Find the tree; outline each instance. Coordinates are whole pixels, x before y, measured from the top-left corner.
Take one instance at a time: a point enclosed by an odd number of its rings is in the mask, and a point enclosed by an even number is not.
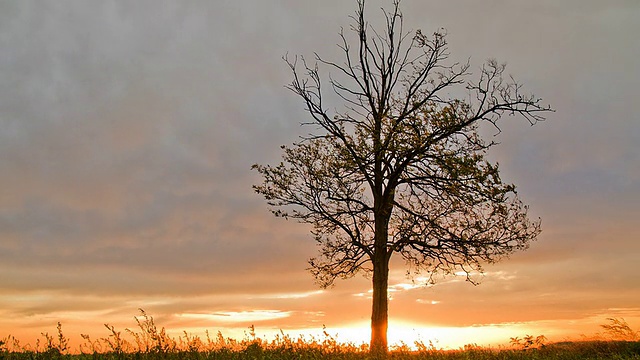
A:
[[[481,263],[493,263],[517,250],[525,250],[540,232],[540,221],[528,220],[527,207],[518,199],[514,185],[502,182],[497,165],[486,160],[486,151],[497,143],[484,141],[478,133],[479,125],[487,122],[500,132],[499,121],[505,115],[520,115],[533,124],[543,119],[542,113],[551,109],[540,104],[540,99],[522,93],[520,84],[510,77],[504,77],[505,66],[491,59],[481,68],[479,78],[470,82],[470,63],[448,63],[449,54],[444,32],[436,32],[430,38],[419,31],[405,33],[398,0],[394,1],[392,11],[386,12],[384,32],[375,31],[365,20],[365,1],[359,0],[351,29],[356,36],[356,46],[351,46],[344,31],[340,32],[344,63],[328,61],[316,55],[315,64],[309,65],[303,57],[285,60],[292,70],[293,79],[288,88],[301,97],[311,118],[312,133],[289,147],[283,145],[283,161],[277,165],[253,165],[264,181],[253,189],[264,196],[276,216],[295,219],[312,225],[312,234],[320,247],[319,256],[309,260],[310,270],[322,287],[331,286],[336,278],[349,278],[360,272],[371,275],[373,290],[370,351],[387,352],[388,300],[387,293],[390,258],[396,253],[404,259],[411,272],[435,274],[464,270],[468,275],[482,270]],[[328,109],[318,63],[335,71],[328,79],[333,96],[345,104],[342,111]],[[464,99],[452,98],[448,94],[463,94]]]

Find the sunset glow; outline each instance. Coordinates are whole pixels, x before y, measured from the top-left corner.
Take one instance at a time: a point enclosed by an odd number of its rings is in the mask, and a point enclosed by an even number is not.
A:
[[[251,164],[279,164],[281,144],[292,144],[312,131],[302,102],[283,86],[291,81],[291,73],[281,56],[303,54],[310,62],[315,51],[327,59],[342,61],[338,32],[348,26],[356,0],[153,2],[104,1],[68,2],[24,0],[0,3],[0,204],[0,342],[11,334],[23,344],[35,344],[45,333],[55,334],[58,321],[75,348],[88,333],[93,340],[110,336],[105,323],[124,333],[136,327],[142,309],[173,337],[189,334],[247,338],[253,325],[257,337],[272,339],[283,334],[323,339],[326,333],[342,342],[369,343],[373,280],[367,273],[336,282],[334,287],[320,288],[307,269],[318,250],[309,226],[273,216],[264,201],[251,187],[260,181]],[[402,0],[405,30],[429,33],[445,28],[452,62],[470,61],[472,72],[492,57],[509,64],[506,70],[557,110],[533,127],[526,120],[505,114],[503,128],[481,127],[480,134],[498,143],[486,156],[500,167],[501,178],[515,185],[533,220],[540,217],[542,232],[529,248],[472,273],[473,285],[464,272],[444,274],[415,273],[397,254],[391,259],[389,278],[389,344],[432,344],[437,348],[456,349],[468,344],[505,346],[513,336],[543,335],[551,341],[599,337],[608,318],[623,319],[640,332],[640,231],[640,122],[638,116],[640,7],[635,1],[551,0],[489,3],[470,0],[451,2]],[[380,7],[389,7],[391,0],[367,0],[372,25],[384,22]],[[340,98],[328,98],[326,108],[342,107]]]

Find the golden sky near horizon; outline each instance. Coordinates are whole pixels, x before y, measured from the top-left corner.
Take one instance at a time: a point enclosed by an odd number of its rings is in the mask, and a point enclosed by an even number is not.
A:
[[[298,125],[307,120],[301,101],[283,87],[292,79],[282,55],[302,54],[310,58],[314,51],[328,59],[341,60],[337,33],[342,25],[347,29],[356,1],[149,1],[120,1],[19,1],[0,3],[0,326],[0,339],[10,334],[31,342],[43,332],[54,333],[58,320],[70,337],[89,332],[94,338],[108,336],[104,322],[122,330],[135,327],[134,317],[142,307],[161,325],[177,332],[208,330],[241,337],[251,323],[258,333],[317,331],[323,327],[351,338],[366,338],[370,309],[369,280],[361,277],[339,282],[332,288],[320,291],[305,268],[317,249],[306,226],[272,217],[264,201],[250,189],[259,179],[250,165],[279,162],[280,144],[289,144],[308,131]],[[441,277],[435,286],[419,286],[421,278],[407,279],[402,262],[392,262],[390,285],[391,339],[436,339],[447,347],[472,342],[508,343],[509,336],[531,334],[558,338],[595,334],[607,317],[625,318],[634,329],[640,329],[640,231],[640,120],[634,108],[640,96],[640,22],[640,5],[635,1],[474,1],[440,2],[404,0],[405,29],[421,29],[424,34],[446,27],[452,60],[470,60],[474,70],[490,57],[508,63],[507,71],[557,111],[532,128],[524,119],[508,117],[489,158],[500,163],[503,180],[515,183],[532,216],[542,218],[542,234],[529,250],[487,268],[479,286],[470,285],[460,276]],[[380,22],[380,6],[390,7],[390,1],[368,1],[367,12],[374,25]]]

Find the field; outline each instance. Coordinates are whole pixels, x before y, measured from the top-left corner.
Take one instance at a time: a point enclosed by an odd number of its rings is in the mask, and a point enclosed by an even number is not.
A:
[[[168,336],[164,328],[158,329],[152,317],[142,311],[142,315],[136,318],[139,329],[135,331],[127,329],[122,332],[105,323],[105,327],[111,332],[109,336],[93,340],[89,335],[81,334],[84,342],[76,348],[71,348],[59,322],[56,334],[42,333],[42,338],[34,344],[21,344],[19,340],[9,335],[0,339],[0,359],[79,359],[109,360],[114,359],[184,359],[257,360],[320,359],[353,360],[378,358],[369,353],[367,346],[340,342],[325,331],[324,338],[291,338],[283,333],[271,341],[257,338],[252,326],[243,340],[226,339],[219,331],[213,338],[208,332],[205,339],[185,333],[176,339]],[[478,359],[640,359],[640,340],[596,340],[545,344],[544,336],[528,336],[522,339],[512,337],[510,346],[497,349],[468,345],[456,350],[437,349],[434,345],[417,342],[411,346],[403,345],[391,347],[387,359]],[[612,334],[623,335],[630,330],[625,323],[611,318],[612,324],[602,326]],[[636,332],[626,333],[636,336]]]

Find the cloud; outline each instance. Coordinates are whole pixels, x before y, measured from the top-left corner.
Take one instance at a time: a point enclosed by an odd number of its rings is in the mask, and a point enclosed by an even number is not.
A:
[[[323,294],[325,290],[316,290],[312,291],[293,293],[287,293],[269,294],[261,296],[259,297],[261,298],[272,299],[299,299],[308,298],[315,295]]]
[[[252,310],[250,311],[245,311],[235,312],[233,311],[219,312],[211,314],[193,314],[187,313],[183,314],[179,314],[176,316],[187,318],[204,319],[219,322],[232,322],[249,323],[286,318],[291,316],[291,312],[285,312],[277,310]]]

